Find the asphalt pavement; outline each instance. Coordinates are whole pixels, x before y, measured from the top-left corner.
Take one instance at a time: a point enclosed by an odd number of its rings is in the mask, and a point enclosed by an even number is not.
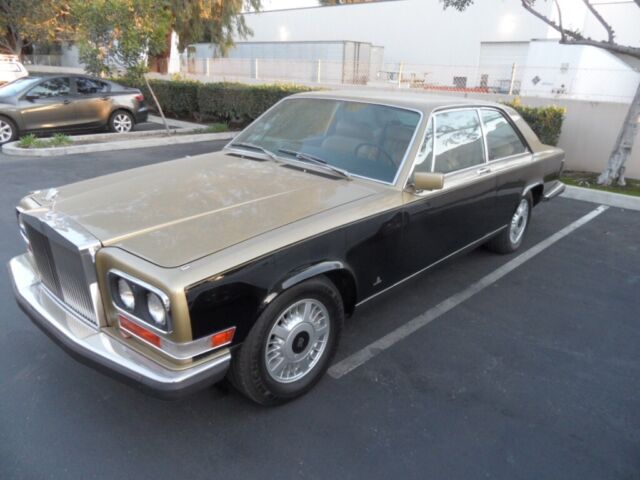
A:
[[[610,208],[445,313],[337,380],[327,375],[306,397],[277,408],[257,407],[224,384],[172,403],[152,398],[74,361],[39,331],[14,304],[7,274],[0,275],[0,297],[4,306],[0,321],[0,479],[226,478],[455,479],[640,479],[640,213]],[[598,207],[594,204],[561,198],[536,207],[523,248],[516,255],[498,256],[481,248],[414,279],[363,305],[347,323],[336,361],[343,360],[472,285]],[[29,190],[64,184],[115,171],[220,149],[225,142],[202,142],[197,144],[37,159],[0,156],[0,226],[0,254],[6,261],[24,250],[15,222],[14,205]]]

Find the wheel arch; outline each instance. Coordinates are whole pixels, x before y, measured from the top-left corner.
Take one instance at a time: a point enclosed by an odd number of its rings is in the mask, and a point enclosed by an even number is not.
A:
[[[123,111],[131,115],[134,126],[137,122],[136,121],[135,115],[132,109],[119,105],[115,106],[109,115],[108,123],[109,122],[110,123],[114,115],[119,111]]]
[[[528,185],[524,188],[522,193],[522,197],[524,197],[529,193],[531,193],[533,201],[533,206],[537,205],[543,199],[544,189],[544,183],[540,180],[533,182]]]
[[[300,283],[315,277],[324,276],[332,282],[342,297],[345,313],[350,316],[355,308],[357,296],[357,284],[355,275],[352,270],[345,262],[338,260],[329,260],[305,266],[288,273],[284,278],[277,282],[266,297],[264,304],[267,305],[272,301],[281,293]]]

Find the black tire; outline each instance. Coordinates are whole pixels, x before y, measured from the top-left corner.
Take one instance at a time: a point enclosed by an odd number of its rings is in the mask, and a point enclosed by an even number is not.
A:
[[[117,110],[112,113],[110,117],[108,126],[110,131],[116,133],[124,133],[132,131],[135,125],[135,120],[132,114],[125,110]]]
[[[0,145],[14,141],[17,139],[19,134],[17,126],[14,121],[9,118],[5,116],[0,116]],[[11,132],[7,135],[7,129]],[[5,137],[3,140],[3,136]]]
[[[281,294],[269,305],[259,317],[238,351],[234,353],[228,378],[234,386],[250,399],[261,405],[274,405],[283,403],[305,394],[319,381],[328,368],[338,346],[344,320],[344,310],[341,296],[332,282],[325,277],[321,276],[306,281],[292,287]],[[325,347],[315,365],[300,379],[287,383],[278,382],[268,371],[265,358],[269,334],[281,315],[298,302],[308,299],[321,303],[328,313],[329,332]]]
[[[496,253],[503,254],[508,254],[517,251],[520,247],[526,234],[530,222],[533,203],[532,195],[529,191],[518,203],[518,205],[512,216],[509,220],[508,227],[502,231],[488,242],[485,245],[488,249]],[[522,232],[515,241],[512,237],[512,234],[514,227],[513,221],[519,208],[523,201],[526,202],[527,213],[526,218],[524,221]]]

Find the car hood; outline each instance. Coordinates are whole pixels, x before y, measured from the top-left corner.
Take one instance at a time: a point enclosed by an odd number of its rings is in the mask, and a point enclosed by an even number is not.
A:
[[[307,172],[275,162],[246,159],[218,152],[121,172],[35,194],[37,201],[73,219],[95,236],[106,246],[116,246],[164,267],[177,267],[259,235],[344,204],[365,198],[378,192],[380,188],[363,181],[353,181]]]

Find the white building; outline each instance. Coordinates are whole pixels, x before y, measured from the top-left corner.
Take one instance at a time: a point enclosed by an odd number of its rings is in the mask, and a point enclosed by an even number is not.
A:
[[[384,67],[379,80],[394,81],[401,70],[403,79],[440,88],[460,88],[471,89],[489,87],[505,92],[512,88],[524,95],[557,96],[568,98],[625,102],[632,96],[640,77],[639,71],[614,55],[594,47],[562,46],[557,43],[558,33],[524,10],[517,0],[481,0],[462,13],[451,9],[445,11],[438,0],[393,0],[328,7],[308,7],[244,14],[247,23],[254,33],[250,42],[361,42],[382,47],[384,51]],[[632,0],[603,0],[597,9],[614,25],[618,42],[640,46],[640,11]],[[581,0],[559,0],[565,24],[597,39],[605,39],[605,31],[593,16],[589,14]],[[544,14],[556,17],[555,2],[548,1],[535,4]],[[310,63],[319,59],[309,58]]]

